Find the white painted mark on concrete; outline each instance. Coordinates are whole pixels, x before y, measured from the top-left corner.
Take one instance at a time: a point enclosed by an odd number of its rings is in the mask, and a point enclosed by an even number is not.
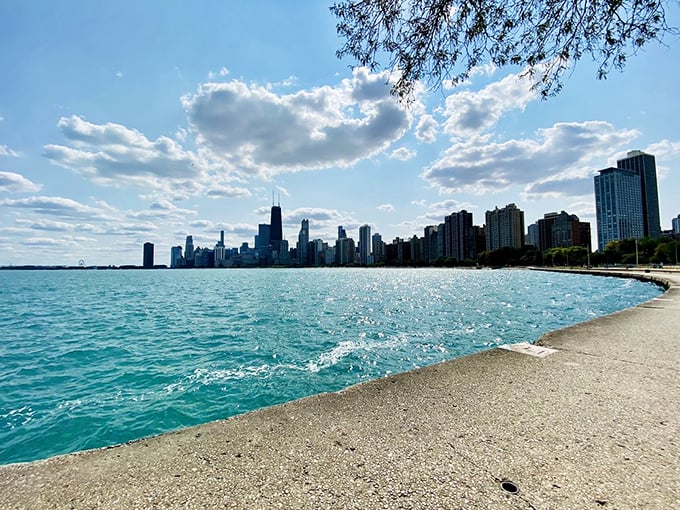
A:
[[[541,358],[545,357],[558,351],[555,349],[530,344],[526,342],[520,342],[522,343],[508,344],[500,345],[499,348],[519,353]]]

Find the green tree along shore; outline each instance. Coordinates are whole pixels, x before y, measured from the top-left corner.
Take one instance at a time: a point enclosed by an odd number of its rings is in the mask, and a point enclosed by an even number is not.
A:
[[[580,246],[564,248],[551,248],[543,252],[530,245],[517,249],[507,247],[497,250],[480,252],[475,261],[470,259],[461,261],[448,257],[440,257],[431,264],[410,261],[405,264],[390,262],[378,265],[397,265],[420,266],[431,265],[437,267],[460,267],[487,266],[494,267],[517,266],[584,266],[589,264],[593,266],[609,265],[660,264],[668,264],[677,265],[680,257],[680,240],[675,240],[671,238],[646,238],[637,240],[637,252],[636,248],[636,240],[632,238],[608,243],[603,253],[599,252],[592,252],[588,254],[587,248]]]

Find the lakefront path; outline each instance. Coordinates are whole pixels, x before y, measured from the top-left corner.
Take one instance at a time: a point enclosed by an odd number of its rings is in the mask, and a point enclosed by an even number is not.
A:
[[[680,272],[639,273],[640,277],[665,281],[669,290],[654,300],[608,316],[546,334],[536,343],[547,356],[539,357],[504,349],[495,349],[410,372],[357,385],[337,393],[319,395],[216,422],[115,447],[78,453],[30,463],[0,466],[0,508],[304,508],[579,509],[680,508]]]

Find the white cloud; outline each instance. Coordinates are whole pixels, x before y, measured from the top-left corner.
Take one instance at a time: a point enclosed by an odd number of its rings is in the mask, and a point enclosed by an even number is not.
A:
[[[382,204],[376,207],[377,210],[384,212],[388,212],[390,213],[395,211],[394,205],[387,203],[386,204]]]
[[[252,193],[246,188],[215,184],[208,187],[204,192],[207,197],[212,199],[250,197]]]
[[[97,209],[67,198],[59,197],[39,196],[20,199],[8,199],[0,200],[0,206],[29,210],[38,213],[58,216],[64,218],[104,218],[103,213]]]
[[[576,196],[592,195],[594,192],[593,188],[594,186],[593,176],[586,176],[582,177],[577,176],[573,177],[541,180],[527,185],[521,195],[523,200],[554,199]]]
[[[127,212],[127,216],[131,218],[162,219],[169,219],[173,218],[183,220],[189,216],[193,216],[197,214],[194,210],[180,208],[170,201],[162,198],[151,203],[148,209],[139,211],[131,211]]]
[[[246,173],[267,177],[284,172],[349,166],[360,160],[369,158],[379,153],[404,135],[411,123],[412,115],[407,107],[399,104],[391,94],[388,73],[372,74],[364,68],[356,69],[351,79],[344,79],[336,87],[325,86],[283,95],[277,94],[265,87],[247,84],[238,80],[221,83],[208,83],[201,85],[196,93],[184,96],[182,102],[199,146],[209,149],[215,157]]]
[[[121,79],[124,75],[122,71],[117,71],[115,74],[116,77],[120,79],[120,77]]]
[[[446,118],[444,125],[444,132],[451,137],[467,137],[477,135],[492,128],[505,113],[515,109],[524,110],[529,102],[538,99],[538,94],[531,89],[531,82],[515,74],[510,74],[501,80],[490,84],[478,91],[462,91],[454,93],[447,97],[444,111]]]
[[[19,157],[19,153],[9,148],[5,145],[0,145],[0,156]]]
[[[100,234],[106,232],[101,227],[90,223],[74,223],[44,219],[31,219],[17,218],[16,223],[20,225],[25,225],[28,229],[53,232],[66,232],[73,231],[98,233]]]
[[[415,135],[418,140],[427,143],[432,143],[436,141],[439,125],[432,115],[422,115],[417,123],[415,131]]]
[[[217,78],[220,77],[225,77],[230,74],[230,71],[225,67],[223,67],[217,72],[210,71],[208,74],[208,78],[212,80]]]
[[[644,149],[644,152],[655,155],[658,177],[660,181],[665,179],[672,170],[668,163],[671,162],[675,163],[674,168],[677,171],[678,158],[680,158],[680,142],[673,142],[666,139],[650,145]]]
[[[402,161],[406,161],[411,159],[415,157],[416,153],[415,151],[405,147],[400,147],[394,150],[393,150],[389,157],[392,159],[396,159]]]
[[[40,190],[42,186],[38,184],[34,183],[23,176],[17,173],[0,171],[0,191],[17,192],[36,192]]]
[[[424,170],[422,177],[444,193],[461,192],[479,194],[504,190],[513,185],[525,185],[559,176],[563,178],[578,176],[582,177],[584,168],[592,168],[592,161],[607,161],[619,148],[628,146],[639,134],[634,130],[617,130],[609,123],[602,121],[589,121],[580,123],[558,123],[551,127],[537,130],[535,139],[514,139],[503,142],[494,142],[487,136],[473,137],[461,142],[456,142],[444,152],[443,156]]]
[[[71,170],[90,179],[97,184],[108,186],[137,186],[147,190],[163,191],[174,196],[199,193],[202,189],[201,183],[214,181],[215,177],[207,177],[208,169],[216,169],[209,161],[190,151],[186,151],[180,144],[170,138],[162,136],[153,141],[148,139],[138,131],[116,123],[94,124],[76,115],[61,118],[57,124],[64,135],[70,142],[69,146],[52,144],[44,146],[44,155],[54,163]]]

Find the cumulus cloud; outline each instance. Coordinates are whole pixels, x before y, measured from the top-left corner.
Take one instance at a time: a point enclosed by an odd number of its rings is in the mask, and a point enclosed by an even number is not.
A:
[[[9,148],[5,145],[0,145],[0,156],[17,157],[19,157],[19,153]]]
[[[386,204],[382,204],[376,207],[377,210],[384,212],[388,212],[390,213],[395,211],[394,205],[387,203]]]
[[[594,185],[593,176],[588,176],[580,177],[576,176],[562,179],[553,179],[538,181],[530,184],[526,186],[522,194],[522,198],[526,200],[545,199],[549,198],[553,199],[574,196],[581,196],[595,193],[593,189]]]
[[[415,151],[405,147],[399,147],[393,151],[390,155],[390,159],[396,159],[402,161],[406,161],[411,159],[415,157],[416,153]]]
[[[214,184],[208,187],[204,193],[208,198],[215,199],[245,197],[249,197],[253,194],[246,188],[230,186],[226,185]]]
[[[100,184],[114,186],[123,184],[134,185],[152,189],[166,189],[169,182],[183,184],[200,178],[207,164],[195,154],[186,150],[173,139],[163,136],[152,141],[136,130],[115,123],[95,124],[75,115],[61,118],[57,125],[71,144],[70,146],[52,144],[44,146],[44,155],[54,163],[87,177]]]
[[[217,72],[210,71],[208,74],[209,79],[213,80],[214,79],[221,77],[226,77],[231,72],[225,67],[223,67]]]
[[[202,84],[195,93],[182,97],[181,101],[187,113],[192,131],[199,146],[210,150],[212,154],[245,173],[266,177],[285,172],[348,166],[379,153],[404,135],[412,120],[411,110],[397,102],[390,93],[389,73],[373,74],[363,68],[355,69],[352,78],[343,80],[336,87],[324,86],[288,94],[278,94],[265,87],[234,80],[228,82]]]
[[[103,213],[97,209],[67,198],[59,197],[39,196],[20,199],[8,199],[0,200],[0,206],[29,210],[38,213],[57,216],[64,218],[104,218]]]
[[[522,78],[517,74],[510,74],[501,80],[492,83],[478,91],[470,91],[466,90],[455,93],[447,97],[445,104],[444,114],[446,118],[444,125],[444,132],[451,137],[467,137],[477,135],[493,127],[503,115],[509,111],[518,109],[523,111],[530,102],[535,100],[539,97],[536,91],[532,90],[530,81]]]
[[[439,125],[432,115],[427,114],[420,117],[415,129],[415,135],[418,140],[427,143],[432,143],[436,141]]]
[[[334,209],[330,209],[309,207],[299,208],[284,213],[284,219],[286,223],[299,225],[303,218],[312,221],[327,223],[330,222],[334,223],[341,222],[348,217],[343,213]],[[267,212],[269,212],[269,208],[267,208]]]
[[[17,218],[16,223],[30,229],[35,230],[53,232],[63,232],[76,231],[81,232],[104,233],[104,231],[100,227],[90,223],[74,223],[44,219],[31,219]]]
[[[148,209],[137,211],[128,211],[127,216],[131,218],[162,219],[183,219],[189,216],[193,216],[197,214],[196,211],[177,207],[175,204],[168,200],[160,199],[151,203]]]
[[[668,166],[668,162],[676,160],[680,157],[680,142],[675,142],[665,139],[650,145],[644,149],[644,152],[655,155],[657,169],[659,180],[663,180],[670,172],[672,168]],[[675,170],[677,170],[677,166],[675,166]]]
[[[0,191],[17,192],[35,192],[41,190],[41,185],[34,183],[18,173],[0,171]]]
[[[438,224],[444,222],[444,217],[456,212],[464,210],[469,211],[477,207],[469,202],[464,202],[452,199],[431,203],[427,207],[427,211],[423,214],[416,217],[414,224],[422,226],[423,225]],[[427,204],[419,204],[424,206]]]
[[[445,193],[458,192],[477,194],[503,190],[513,185],[525,185],[551,177],[581,175],[584,167],[592,167],[591,161],[607,161],[619,148],[627,146],[639,133],[634,130],[618,130],[609,123],[602,121],[588,121],[579,123],[558,123],[551,127],[538,130],[534,139],[514,139],[503,142],[494,142],[488,136],[476,137],[454,143],[443,155],[424,170],[422,177]]]

